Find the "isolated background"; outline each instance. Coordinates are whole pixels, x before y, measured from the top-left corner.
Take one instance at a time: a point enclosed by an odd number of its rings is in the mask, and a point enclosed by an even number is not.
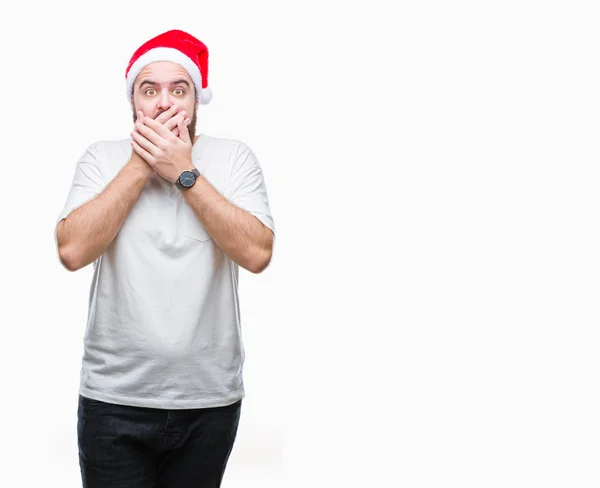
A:
[[[255,2],[25,2],[12,5],[0,16],[2,216],[0,346],[3,480],[11,487],[80,487],[76,440],[76,405],[91,267],[72,274],[61,268],[54,246],[54,225],[68,192],[76,162],[91,142],[129,137],[132,117],[125,96],[124,72],[131,53],[145,40],[173,27],[189,31],[209,45],[213,102],[199,111],[198,132],[243,140],[254,150],[263,168],[278,235],[271,267],[258,276],[241,270],[240,294],[246,354],[246,397],[238,436],[223,487],[597,487],[600,428],[598,298],[600,291],[599,176],[599,12],[596,2],[563,1]]]

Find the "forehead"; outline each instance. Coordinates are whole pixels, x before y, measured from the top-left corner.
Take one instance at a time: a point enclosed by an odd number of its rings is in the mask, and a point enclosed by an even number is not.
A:
[[[145,66],[138,75],[135,82],[137,84],[142,83],[144,80],[149,79],[158,83],[167,83],[172,80],[177,79],[185,79],[192,83],[192,81],[186,70],[180,65],[176,63],[168,61],[158,61]]]

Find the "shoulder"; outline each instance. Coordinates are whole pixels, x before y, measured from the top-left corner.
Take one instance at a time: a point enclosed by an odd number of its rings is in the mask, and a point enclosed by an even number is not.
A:
[[[203,133],[201,136],[203,140],[205,148],[211,150],[222,151],[230,154],[234,158],[245,152],[251,152],[251,150],[245,142],[238,139],[211,136]]]
[[[112,156],[119,155],[119,156],[125,153],[131,153],[130,139],[124,139],[120,140],[103,140],[92,143],[88,148],[89,151],[94,151],[98,156],[110,158]]]
[[[131,157],[132,150],[129,138],[120,140],[100,140],[89,145],[81,159],[80,162],[88,163],[96,167],[106,181],[110,181],[118,173]]]

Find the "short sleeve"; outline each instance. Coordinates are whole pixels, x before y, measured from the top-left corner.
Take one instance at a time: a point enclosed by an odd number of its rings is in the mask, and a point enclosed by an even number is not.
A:
[[[86,150],[77,163],[71,187],[64,206],[56,222],[56,225],[73,211],[94,198],[103,191],[105,185],[98,151],[95,145],[91,145]]]
[[[245,144],[241,144],[235,149],[230,162],[230,171],[227,188],[225,195],[227,199],[235,205],[247,211],[259,219],[261,222],[275,233],[274,221],[270,210],[266,186],[261,167],[254,154]]]

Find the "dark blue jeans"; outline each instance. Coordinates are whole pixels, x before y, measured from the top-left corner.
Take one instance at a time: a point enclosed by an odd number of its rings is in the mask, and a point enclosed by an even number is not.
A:
[[[236,437],[241,409],[241,400],[229,406],[197,409],[171,410],[126,406],[107,403],[79,396],[77,432],[81,473],[84,488],[219,488]]]

